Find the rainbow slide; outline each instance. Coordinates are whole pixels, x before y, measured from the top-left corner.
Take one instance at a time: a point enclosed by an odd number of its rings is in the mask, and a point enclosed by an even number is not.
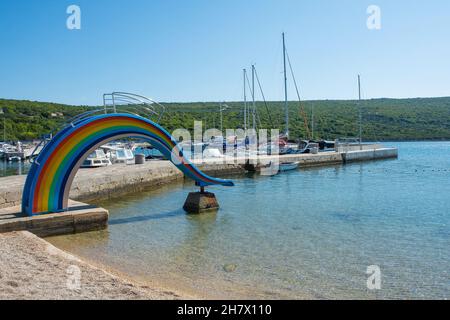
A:
[[[148,141],[188,177],[192,179],[201,187],[213,185],[234,186],[232,181],[210,177],[202,172],[185,157],[176,142],[166,130],[157,124],[145,118],[136,115],[116,113],[92,116],[71,124],[59,132],[42,150],[30,168],[23,191],[22,206],[22,211],[30,215],[62,212],[68,210],[68,202],[69,192],[75,175],[85,158],[98,147],[111,141],[123,138],[138,138]]]

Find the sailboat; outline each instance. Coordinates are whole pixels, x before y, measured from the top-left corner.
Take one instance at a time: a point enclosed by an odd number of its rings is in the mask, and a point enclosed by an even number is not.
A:
[[[308,139],[292,142],[289,138],[289,117],[287,95],[287,76],[286,67],[288,64],[296,92],[299,103],[301,102],[300,94],[290,60],[286,50],[284,33],[283,35],[283,49],[284,71],[285,101],[285,106],[286,130],[283,137],[285,146],[282,149],[282,154],[299,154],[310,153],[315,154],[319,152],[319,150],[334,149],[334,141],[318,140],[314,140],[314,111],[313,106],[311,112],[311,126],[312,132],[310,129],[308,117],[302,105],[300,103],[300,113],[304,122],[304,126]]]
[[[280,136],[280,145],[282,145],[282,148],[280,148],[280,154],[304,153],[305,150],[309,150],[309,144],[303,149],[299,149],[299,144],[293,144],[289,142],[289,111],[287,81],[287,61],[287,57],[285,41],[285,35],[286,34],[282,33],[283,47],[283,64],[284,86],[284,93],[285,101],[284,99],[285,115],[285,131],[283,136]],[[280,162],[280,171],[285,171],[294,170],[298,168],[300,162]],[[298,91],[296,83],[295,84],[298,96]],[[292,73],[292,67],[291,70]],[[295,77],[294,80],[295,83]]]

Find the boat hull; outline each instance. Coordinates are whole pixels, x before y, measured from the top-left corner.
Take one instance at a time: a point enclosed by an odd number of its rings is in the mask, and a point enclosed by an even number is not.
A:
[[[296,170],[299,166],[299,162],[290,162],[288,163],[280,163],[279,168],[279,170],[283,172],[284,171]]]

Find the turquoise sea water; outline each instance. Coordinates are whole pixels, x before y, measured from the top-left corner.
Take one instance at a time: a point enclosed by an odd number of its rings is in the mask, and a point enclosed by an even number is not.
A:
[[[218,212],[196,216],[186,215],[181,208],[188,192],[195,190],[192,182],[167,185],[159,189],[98,203],[110,210],[110,227],[104,231],[49,238],[54,244],[89,260],[107,265],[136,279],[213,298],[354,298],[371,299],[450,298],[450,142],[407,142],[387,144],[399,147],[399,159],[319,168],[302,169],[269,177],[250,175],[233,177],[236,184],[234,188],[214,187],[209,190],[215,192],[221,206]],[[368,276],[365,271],[372,264],[381,268],[381,290],[368,290],[366,283]]]

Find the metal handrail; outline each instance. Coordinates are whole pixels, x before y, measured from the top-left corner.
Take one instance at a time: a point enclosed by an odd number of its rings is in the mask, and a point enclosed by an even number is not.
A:
[[[117,113],[117,108],[130,108],[136,110],[142,109],[146,111],[148,117],[154,115],[158,116],[157,122],[159,122],[166,109],[163,105],[147,97],[136,94],[124,92],[114,92],[107,94],[103,94],[103,108],[86,111],[73,117],[63,124],[60,128],[64,129],[70,126],[74,126],[84,119],[97,113],[103,113],[107,114],[108,112]],[[40,147],[44,148],[47,143],[53,139],[56,128],[51,133],[52,137],[51,139],[45,138],[35,147],[30,157],[30,161],[33,163],[37,151]],[[142,116],[137,113],[131,112],[128,110],[123,110],[121,112],[138,116]],[[153,107],[153,105],[159,106],[162,110],[159,114]],[[126,105],[116,105],[116,102],[130,103]],[[112,102],[112,106],[109,104],[106,102]]]
[[[63,126],[63,128],[69,126],[67,125],[72,125],[80,120],[84,119],[86,117],[96,113],[102,112],[106,109],[104,108],[100,109],[97,109],[84,112],[72,118],[67,122]]]
[[[112,104],[112,107],[115,113],[117,108],[116,102],[128,103],[131,108],[137,108],[137,105],[146,105],[145,110],[151,113],[158,116],[157,122],[161,121],[161,118],[165,111],[165,106],[159,103],[154,100],[144,96],[136,94],[125,92],[112,92],[114,93],[105,94],[103,95],[104,109],[106,114],[107,106]],[[153,104],[161,108],[161,112],[157,112],[153,106]],[[122,104],[118,107],[123,106]]]
[[[47,139],[43,139],[45,140],[41,140],[39,144],[36,146],[31,155],[29,161],[30,159],[30,163],[34,163],[35,162],[34,160],[34,156],[37,150]]]

